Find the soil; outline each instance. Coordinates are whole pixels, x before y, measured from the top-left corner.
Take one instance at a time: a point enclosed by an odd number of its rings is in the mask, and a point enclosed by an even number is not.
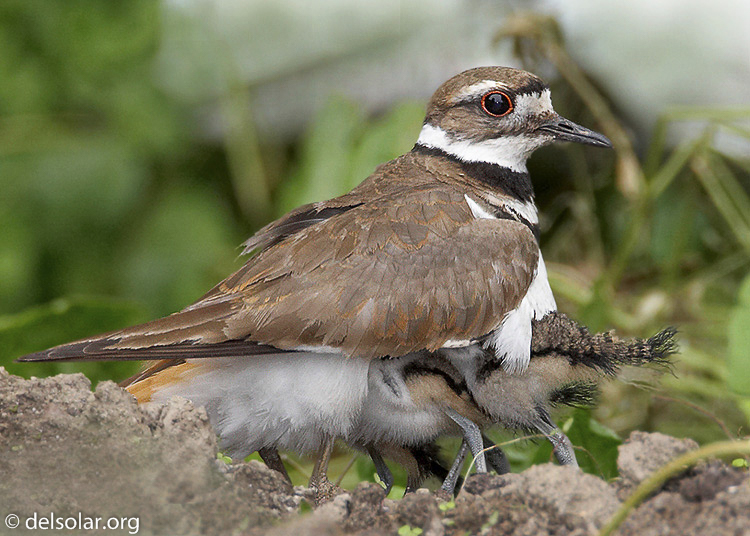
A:
[[[471,476],[454,503],[441,503],[429,490],[420,490],[397,501],[389,500],[377,484],[364,483],[312,511],[303,505],[311,495],[307,489],[289,486],[279,474],[256,462],[228,465],[218,460],[216,439],[204,411],[177,397],[164,405],[138,406],[129,394],[110,382],[101,382],[93,393],[84,375],[61,375],[49,378],[25,380],[0,369],[0,534],[34,534],[23,527],[31,516],[67,516],[138,517],[138,534],[273,535],[358,535],[423,534],[427,536],[476,534],[489,535],[595,535],[641,480],[674,457],[698,447],[695,442],[654,433],[634,432],[621,448],[618,462],[621,478],[611,483],[572,468],[548,464],[534,466],[520,474]],[[645,536],[671,534],[712,536],[750,534],[750,485],[747,472],[713,460],[689,470],[672,480],[631,514],[616,534]],[[18,515],[22,526],[10,531],[3,521],[9,513]],[[96,534],[88,530],[63,531],[67,534]],[[130,529],[100,533],[130,534]]]

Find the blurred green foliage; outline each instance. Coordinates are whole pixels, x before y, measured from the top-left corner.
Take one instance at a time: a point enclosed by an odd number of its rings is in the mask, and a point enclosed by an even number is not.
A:
[[[741,287],[738,296],[738,302],[732,313],[729,325],[728,337],[729,347],[727,380],[730,388],[739,394],[750,396],[750,348],[750,277],[746,277]]]
[[[94,380],[121,379],[134,372],[137,364],[13,364],[15,356],[153,318],[183,308],[240,265],[238,244],[263,222],[301,204],[338,195],[355,186],[379,164],[410,149],[421,126],[424,103],[401,102],[377,117],[366,117],[357,104],[334,95],[320,108],[301,139],[276,143],[257,138],[252,119],[252,87],[206,79],[201,82],[226,94],[169,86],[157,77],[164,6],[156,1],[107,2],[10,0],[0,3],[0,331],[0,364],[23,376],[83,371]],[[628,146],[614,153],[576,146],[552,147],[538,152],[529,162],[543,219],[542,247],[560,309],[595,329],[615,328],[623,335],[649,336],[670,323],[679,327],[681,351],[672,375],[663,376],[659,398],[642,386],[659,382],[652,375],[606,386],[600,407],[593,414],[579,409],[557,415],[573,443],[586,450],[578,458],[587,470],[611,478],[619,438],[633,429],[659,430],[708,442],[726,435],[746,434],[750,412],[750,199],[750,158],[724,155],[714,143],[717,132],[750,138],[737,119],[750,117],[749,111],[674,110],[657,123],[651,141],[637,148],[635,183],[623,181]],[[594,112],[586,92],[559,79],[552,86],[559,113],[589,126],[612,120]],[[547,441],[520,441],[506,446],[515,470],[551,458]],[[667,130],[685,121],[701,121],[698,136],[673,148],[665,143]],[[360,479],[374,479],[374,466],[361,456],[343,482],[350,487]],[[216,108],[223,127],[218,137],[209,137],[201,120],[202,107]],[[309,462],[288,454],[294,480],[300,483],[310,474]],[[331,474],[343,473],[351,454],[342,452],[332,461]],[[229,58],[217,58],[217,72],[232,71]],[[398,487],[404,483],[404,472],[393,465]],[[459,444],[444,439],[445,452],[455,452]]]
[[[201,168],[202,160],[213,158],[216,148],[205,149],[194,133],[193,111],[166,95],[157,85],[153,69],[160,36],[160,3],[152,1],[116,3],[8,1],[0,5],[0,157],[0,228],[0,313],[7,314],[63,296],[97,296],[96,300],[72,298],[67,322],[80,313],[69,331],[40,322],[34,323],[35,337],[22,347],[2,345],[0,363],[9,363],[16,350],[30,351],[178,310],[232,269],[238,243],[244,233],[229,208],[233,201],[221,193],[220,178],[209,168]],[[27,320],[23,312],[17,318],[5,317],[5,325],[17,330]],[[40,366],[18,370],[41,372]],[[50,365],[47,374],[59,370]]]
[[[3,356],[18,356],[58,344],[62,340],[74,340],[91,334],[91,325],[106,331],[117,329],[135,323],[144,316],[143,307],[131,302],[107,298],[94,298],[72,297],[58,299],[43,305],[31,307],[20,313],[0,316],[0,350]],[[133,374],[140,368],[137,362],[42,363],[15,363],[8,360],[5,365],[9,372],[27,377],[33,375],[39,377],[61,373],[81,372],[94,379],[122,378]]]

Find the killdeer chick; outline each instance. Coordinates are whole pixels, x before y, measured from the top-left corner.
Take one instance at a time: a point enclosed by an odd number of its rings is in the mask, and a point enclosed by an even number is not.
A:
[[[475,369],[469,375],[460,372],[441,356],[423,355],[398,359],[402,366],[376,370],[362,412],[350,438],[354,443],[367,446],[382,481],[389,487],[393,479],[381,458],[392,456],[408,470],[407,489],[419,486],[424,475],[423,465],[407,455],[412,448],[418,451],[441,435],[458,434],[463,436],[464,442],[443,486],[451,494],[468,449],[477,458],[477,471],[485,471],[481,450],[490,445],[480,430],[495,425],[541,433],[552,443],[556,457],[561,464],[577,465],[572,444],[550,419],[550,407],[557,404],[578,405],[592,403],[598,384],[605,379],[614,377],[622,366],[666,365],[675,349],[673,329],[667,329],[648,339],[622,340],[609,333],[591,335],[587,329],[560,313],[551,313],[533,324],[532,357],[525,373],[521,375],[508,373],[491,354],[478,361]],[[508,464],[501,452],[492,451],[493,467],[499,472],[507,472]],[[386,380],[379,381],[378,374],[390,374]],[[403,447],[404,453],[393,446]]]
[[[254,253],[242,267],[186,309],[164,318],[24,356],[20,361],[119,359],[158,361],[127,386],[142,401],[180,394],[206,406],[224,447],[240,456],[255,449],[327,450],[332,437],[347,436],[368,391],[369,361],[437,351],[460,370],[476,368],[476,360],[488,354],[509,373],[523,373],[530,359],[531,320],[556,309],[538,243],[538,219],[526,159],[536,149],[557,140],[610,148],[607,138],[560,117],[552,108],[549,89],[536,75],[510,68],[488,67],[467,70],[444,83],[431,98],[417,143],[411,152],[382,165],[349,194],[298,208],[265,227],[245,243],[245,253]]]

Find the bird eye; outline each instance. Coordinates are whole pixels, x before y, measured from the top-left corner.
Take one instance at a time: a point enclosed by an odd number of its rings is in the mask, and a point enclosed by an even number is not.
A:
[[[481,100],[482,109],[488,114],[495,117],[501,117],[506,115],[513,110],[513,103],[508,95],[499,91],[491,91],[483,96]]]

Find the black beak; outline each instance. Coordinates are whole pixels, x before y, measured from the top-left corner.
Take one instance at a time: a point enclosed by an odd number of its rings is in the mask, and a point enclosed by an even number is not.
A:
[[[599,133],[581,126],[558,115],[554,118],[540,126],[538,130],[552,134],[555,140],[564,141],[568,141],[600,147],[612,148],[612,143],[608,138]]]

